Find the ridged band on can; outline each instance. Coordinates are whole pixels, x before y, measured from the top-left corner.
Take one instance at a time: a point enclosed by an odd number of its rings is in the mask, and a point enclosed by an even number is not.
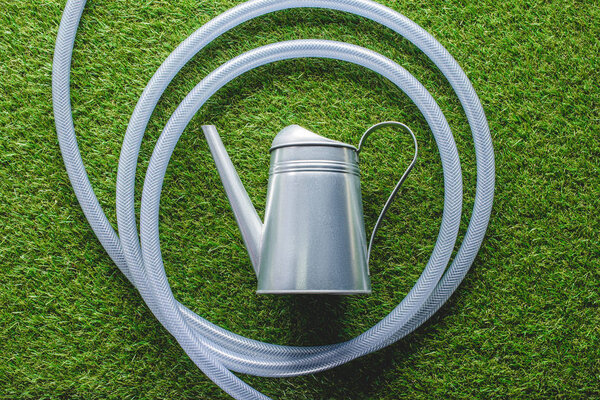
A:
[[[300,161],[291,161],[279,162],[272,165],[269,172],[270,175],[294,172],[332,172],[353,174],[360,177],[360,171],[358,166],[356,163],[336,161],[318,160],[302,160]]]

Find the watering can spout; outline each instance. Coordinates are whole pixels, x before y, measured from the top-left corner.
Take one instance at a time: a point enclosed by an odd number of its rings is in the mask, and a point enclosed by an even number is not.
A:
[[[214,160],[228,198],[248,252],[255,272],[258,276],[259,270],[259,265],[261,241],[263,228],[263,224],[244,187],[232,163],[217,131],[215,126],[211,125],[204,125],[202,128],[210,150]]]

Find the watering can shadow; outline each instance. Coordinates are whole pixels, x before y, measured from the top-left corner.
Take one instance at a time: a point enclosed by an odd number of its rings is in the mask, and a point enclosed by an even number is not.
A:
[[[205,124],[202,128],[257,276],[259,294],[369,294],[371,290],[368,262],[373,239],[390,204],[416,161],[417,141],[407,125],[391,121],[375,125],[365,132],[358,147],[323,137],[296,125],[287,126],[274,138],[270,151],[271,157],[264,224],[258,215],[236,171],[214,126]],[[392,192],[377,221],[367,249],[360,182],[359,154],[365,139],[375,130],[389,125],[400,125],[409,130],[414,139],[415,153],[413,161]]]

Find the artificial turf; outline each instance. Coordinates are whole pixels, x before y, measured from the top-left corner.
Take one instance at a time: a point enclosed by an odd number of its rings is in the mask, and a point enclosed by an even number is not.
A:
[[[178,145],[168,171],[161,208],[161,243],[168,275],[176,298],[207,319],[248,337],[284,344],[325,344],[351,338],[377,322],[397,304],[415,282],[435,243],[443,201],[442,176],[436,147],[426,123],[413,104],[389,82],[361,68],[335,61],[298,60],[277,63],[246,74],[221,90],[192,121]],[[600,88],[600,7],[596,1],[384,1],[431,32],[454,56],[470,78],[487,113],[496,151],[497,179],[495,206],[487,236],[471,272],[446,306],[418,331],[388,348],[325,373],[287,379],[241,378],[276,399],[600,398],[600,222]],[[151,313],[96,240],[80,209],[63,166],[53,124],[51,86],[53,46],[64,1],[0,0],[0,255],[0,399],[210,399],[229,398],[200,372]],[[405,122],[415,130],[422,150],[419,162],[391,210],[376,243],[372,263],[373,295],[364,297],[256,296],[256,279],[200,129],[203,123],[216,124],[260,215],[265,205],[270,140],[284,126],[296,123],[331,138],[356,144],[364,128],[389,118]],[[100,201],[113,224],[116,171],[120,147],[128,119],[143,88],[163,60],[191,32],[238,1],[127,1],[89,0],[75,44],[72,77],[74,119],[83,158]],[[466,198],[462,233],[470,216],[475,180],[474,154],[469,129],[457,98],[439,71],[412,45],[376,23],[336,12],[297,9],[260,18],[223,36],[194,58],[169,86],[149,124],[139,164],[139,182],[161,128],[184,95],[211,70],[237,54],[263,44],[297,38],[325,38],[360,44],[394,59],[416,76],[435,97],[452,127],[461,154]],[[388,131],[374,137],[361,159],[364,205],[368,230],[412,151],[409,137]]]

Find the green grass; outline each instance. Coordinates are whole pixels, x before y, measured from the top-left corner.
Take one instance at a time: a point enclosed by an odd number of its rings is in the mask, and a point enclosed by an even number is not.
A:
[[[168,170],[161,210],[161,240],[167,270],[176,298],[210,320],[249,337],[284,344],[328,344],[355,336],[387,314],[414,284],[434,245],[442,208],[442,177],[437,149],[425,122],[411,102],[387,81],[358,67],[334,61],[301,60],[278,63],[244,75],[219,92],[191,123],[180,142]],[[289,379],[241,378],[276,399],[600,398],[600,222],[600,88],[600,8],[595,1],[405,1],[384,0],[431,32],[454,56],[470,78],[486,110],[496,150],[497,182],[495,205],[487,237],[471,272],[447,305],[416,333],[388,348],[325,373]],[[106,255],[85,220],[68,181],[54,131],[51,98],[51,72],[54,41],[64,1],[0,0],[0,263],[0,399],[103,398],[126,399],[224,399],[229,398],[194,366]],[[257,209],[264,210],[270,141],[280,129],[295,122],[331,138],[356,143],[365,127],[390,118],[408,123],[417,132],[422,156],[384,225],[372,258],[373,296],[340,298],[256,296],[254,275],[200,129],[203,122],[217,125]],[[89,0],[76,41],[72,77],[74,118],[84,160],[100,201],[113,224],[116,171],[120,147],[128,119],[143,88],[165,57],[195,29],[238,1],[131,1]],[[444,78],[415,47],[374,23],[335,12],[300,10],[260,18],[223,36],[194,58],[169,87],[151,120],[138,168],[143,172],[161,128],[184,95],[208,72],[242,51],[279,40],[314,37],[346,41],[372,48],[399,62],[420,79],[437,100],[453,128],[463,163],[467,211],[472,205],[475,176],[474,154],[468,126],[458,101]],[[409,137],[388,132],[373,139],[363,158],[363,190],[368,230],[412,151]]]

